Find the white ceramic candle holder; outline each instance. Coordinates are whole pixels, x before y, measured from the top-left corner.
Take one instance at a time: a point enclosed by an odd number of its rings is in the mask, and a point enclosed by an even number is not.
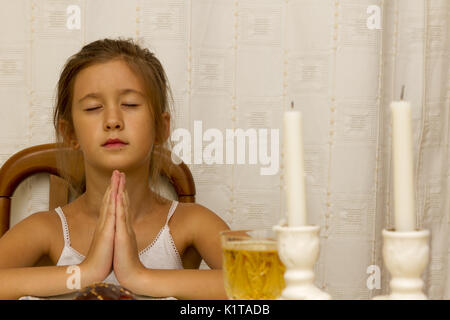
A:
[[[322,300],[331,299],[330,295],[316,287],[314,283],[315,276],[314,271],[314,266],[318,258],[320,245],[319,238],[319,226],[310,226],[288,227],[279,225],[272,228],[277,234],[277,240],[278,254],[286,269],[284,276],[286,285],[285,289],[282,291],[280,299],[293,300]]]
[[[384,229],[382,232],[383,238],[383,259],[392,277],[390,283],[391,294],[384,296],[378,296],[373,299],[406,300],[427,299],[426,295],[422,292],[424,284],[421,276],[427,265],[429,260],[429,247],[428,243],[429,235],[429,230],[423,230],[404,232],[393,231]]]

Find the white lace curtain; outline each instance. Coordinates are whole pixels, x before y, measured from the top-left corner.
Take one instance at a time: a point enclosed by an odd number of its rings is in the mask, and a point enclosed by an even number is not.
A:
[[[291,29],[291,45],[298,48],[300,59],[291,59],[292,67],[287,70],[295,70],[295,63],[303,65],[304,77],[300,87],[290,89],[310,125],[305,133],[306,152],[313,161],[318,161],[316,176],[313,169],[309,177],[310,211],[322,227],[321,256],[317,267],[318,283],[335,298],[359,299],[389,292],[389,274],[382,262],[382,229],[394,227],[392,174],[390,101],[400,99],[401,86],[405,86],[405,97],[412,105],[414,141],[414,164],[417,226],[431,231],[431,258],[424,277],[427,295],[432,299],[448,298],[448,259],[449,161],[448,157],[449,113],[449,45],[450,5],[449,1],[417,0],[389,0],[385,1],[290,1],[288,19],[296,17],[304,28]],[[371,265],[381,267],[381,286],[367,285],[368,275],[373,275]],[[380,28],[371,29],[375,22],[378,7],[382,16]],[[328,81],[321,91],[317,90],[322,71]],[[315,70],[307,74],[304,70]]]
[[[192,130],[195,119],[203,121],[203,128],[281,128],[282,111],[288,109],[292,100],[304,116],[304,138],[308,217],[311,223],[321,226],[321,253],[316,267],[317,285],[337,299],[365,299],[389,291],[389,276],[383,265],[381,230],[393,226],[390,102],[399,98],[401,87],[405,85],[405,98],[413,107],[414,152],[417,225],[431,231],[431,259],[424,277],[429,298],[440,299],[449,297],[448,231],[449,191],[449,48],[450,2],[445,0],[216,0],[124,1],[120,0],[72,1],[30,0],[14,1],[0,0],[1,8],[8,13],[0,22],[0,92],[3,104],[0,110],[1,163],[18,150],[29,146],[52,141],[51,111],[54,101],[53,93],[63,62],[85,44],[99,38],[123,36],[136,38],[155,52],[165,66],[175,97],[176,125]],[[250,165],[193,165],[191,167],[196,183],[199,202],[216,212],[234,228],[263,227],[277,223],[284,210],[283,171],[273,176],[259,176],[259,167]],[[16,192],[12,210],[14,224],[25,216],[47,207],[48,185],[45,177],[37,176],[22,184]],[[80,8],[81,20],[80,29],[66,29],[67,6],[76,4]],[[368,269],[373,264],[381,269],[381,286],[371,289],[367,287]]]

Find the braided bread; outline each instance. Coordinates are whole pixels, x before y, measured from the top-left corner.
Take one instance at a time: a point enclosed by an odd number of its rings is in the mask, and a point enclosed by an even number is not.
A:
[[[95,283],[80,290],[74,299],[75,300],[137,300],[134,294],[128,290],[120,286],[114,284],[108,283]]]

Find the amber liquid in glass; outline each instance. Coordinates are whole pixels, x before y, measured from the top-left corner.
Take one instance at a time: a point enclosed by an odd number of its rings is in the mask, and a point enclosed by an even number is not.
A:
[[[236,300],[268,300],[277,299],[280,295],[285,286],[284,276],[285,268],[278,256],[276,242],[272,241],[256,240],[247,240],[243,241],[230,241],[225,244],[223,248],[223,264],[225,288],[229,299]]]

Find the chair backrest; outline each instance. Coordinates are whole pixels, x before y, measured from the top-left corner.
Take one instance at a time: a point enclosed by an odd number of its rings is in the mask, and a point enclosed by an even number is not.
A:
[[[68,182],[61,177],[57,169],[57,153],[61,150],[55,143],[39,145],[27,148],[18,152],[9,158],[0,169],[0,238],[10,227],[11,198],[18,185],[25,179],[34,174],[48,172],[50,176],[49,210],[65,205],[69,202],[69,187]],[[163,158],[162,174],[170,183],[173,187],[178,197],[178,201],[183,202],[195,202],[195,184],[191,173],[189,169],[184,163],[174,164],[172,160],[170,151],[166,149],[153,149]],[[81,167],[84,172],[84,166]]]

